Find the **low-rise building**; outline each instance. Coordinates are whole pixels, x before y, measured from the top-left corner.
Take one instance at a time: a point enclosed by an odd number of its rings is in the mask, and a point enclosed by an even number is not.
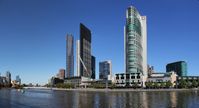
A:
[[[132,87],[136,86],[141,87],[145,87],[142,85],[144,85],[142,81],[138,79],[143,79],[143,77],[138,73],[133,73],[129,74],[125,73],[120,73],[122,74],[116,74],[115,77],[115,82],[116,86],[121,87]],[[173,71],[170,72],[160,73],[151,73],[151,74],[146,80],[146,82],[166,82],[170,81],[174,87],[176,83],[176,80],[177,74]],[[134,80],[137,79],[139,80]]]
[[[163,73],[153,73],[148,77],[147,82],[158,82],[158,83],[162,82],[166,82],[170,81],[174,87],[176,84],[176,80],[177,76],[176,72],[172,71],[171,72]]]
[[[71,84],[79,86],[81,83],[81,77],[79,76],[74,77],[76,76],[68,78],[66,78],[64,79],[64,83],[67,84]]]
[[[116,86],[121,87],[131,87],[135,85],[135,83],[137,87],[138,86],[142,87],[143,85],[142,81],[138,79],[142,79],[140,73],[129,73],[131,74],[127,73],[119,73],[121,74],[116,74],[115,77],[115,82]],[[135,80],[136,79],[138,80]]]

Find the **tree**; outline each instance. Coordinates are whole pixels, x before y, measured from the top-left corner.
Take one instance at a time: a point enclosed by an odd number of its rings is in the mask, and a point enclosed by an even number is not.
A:
[[[114,83],[113,82],[110,86],[110,89],[112,89],[116,88],[116,84]]]
[[[166,84],[165,82],[161,82],[160,85],[161,88],[165,88]]]
[[[178,87],[181,88],[187,88],[188,84],[186,81],[186,80],[181,79],[179,82]]]
[[[150,82],[145,82],[145,84],[146,88],[150,88]]]
[[[198,82],[195,80],[193,80],[192,85],[192,87],[196,88],[197,86],[198,88]]]
[[[166,88],[169,88],[173,86],[174,85],[170,82],[172,81],[167,81],[166,84]]]
[[[154,82],[154,88],[159,88],[159,83],[158,82]]]
[[[132,86],[134,89],[138,88],[139,86],[137,82],[134,82]]]

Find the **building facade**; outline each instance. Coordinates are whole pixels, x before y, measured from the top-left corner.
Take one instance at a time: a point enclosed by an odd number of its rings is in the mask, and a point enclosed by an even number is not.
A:
[[[67,33],[66,40],[66,77],[70,77],[74,76],[74,51],[73,40],[73,36],[68,34]]]
[[[8,70],[6,73],[6,79],[9,85],[11,85],[11,74]]]
[[[176,85],[177,76],[176,72],[172,71],[171,72],[161,73],[153,73],[148,77],[146,82],[158,82],[156,83],[166,82],[170,81],[171,82],[173,87]]]
[[[65,69],[60,69],[58,74],[58,78],[61,79],[63,79],[64,81],[65,77]]]
[[[19,75],[17,75],[16,77],[16,81],[20,86],[21,84],[21,79]]]
[[[178,76],[187,76],[187,63],[184,61],[180,61],[176,62],[170,63],[166,65],[166,70],[167,72],[174,71],[176,72]]]
[[[79,58],[81,63],[80,64],[80,76],[82,76],[91,78],[92,72],[91,65],[92,67],[91,61],[92,63],[91,50],[91,31],[84,25],[80,23],[80,58]]]
[[[126,14],[126,25],[124,29],[124,37],[125,43],[124,41],[125,47],[125,68],[126,74],[132,75],[134,79],[131,80],[135,82],[142,81],[144,87],[144,82],[145,82],[147,78],[147,31],[146,16],[141,16],[135,7],[131,6],[127,9]],[[133,82],[128,82],[131,83]],[[140,77],[137,77],[138,76]]]
[[[99,65],[99,79],[101,79],[108,80],[108,76],[111,75],[112,75],[112,65],[111,61],[102,61],[104,62],[100,62]]]
[[[135,84],[140,87],[142,87],[142,82],[140,73],[119,73],[121,74],[116,74],[115,76],[115,80],[116,86],[121,87],[131,87],[135,85]],[[134,80],[137,79],[136,81]]]
[[[96,68],[95,64],[96,66],[96,59],[93,55],[92,57],[92,62],[91,63],[92,65],[91,70],[92,68],[92,73],[91,78],[94,79],[95,79],[95,75],[96,71],[95,73]]]

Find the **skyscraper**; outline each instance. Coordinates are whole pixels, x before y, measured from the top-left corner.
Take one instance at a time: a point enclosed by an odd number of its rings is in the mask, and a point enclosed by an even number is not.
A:
[[[67,78],[70,77],[74,76],[74,54],[73,51],[74,53],[73,40],[73,36],[68,34],[67,33],[66,40],[66,76]]]
[[[108,79],[108,75],[112,75],[112,65],[111,61],[102,61],[104,62],[100,62],[99,65],[99,79],[103,79],[107,80]]]
[[[178,76],[187,76],[187,63],[184,61],[178,61],[176,62],[170,63],[166,65],[166,71],[168,72],[172,71],[176,72]]]
[[[79,58],[81,63],[80,64],[80,76],[89,77],[90,79],[92,74],[91,63],[91,59],[92,61],[91,54],[91,31],[84,25],[80,23],[80,58]]]
[[[20,86],[21,84],[21,79],[19,75],[17,75],[16,77],[16,81]]]
[[[94,56],[92,56],[92,62],[91,60],[92,67],[91,65],[92,73],[91,78],[94,79],[95,79],[95,63],[96,61]]]
[[[126,73],[129,73],[134,78],[133,81],[135,82],[139,82],[141,79],[144,83],[145,82],[147,75],[147,31],[146,20],[146,16],[141,16],[135,7],[131,6],[127,8],[126,15],[126,24],[124,30],[124,37],[125,43],[124,41],[125,47],[125,69]]]
[[[6,79],[8,84],[11,85],[11,74],[8,70],[6,73]]]

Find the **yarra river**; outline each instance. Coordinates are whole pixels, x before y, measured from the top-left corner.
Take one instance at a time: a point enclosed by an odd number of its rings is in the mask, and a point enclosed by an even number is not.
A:
[[[183,91],[144,91],[140,92],[132,91],[134,92],[108,91],[59,91],[47,90],[31,89],[27,89],[24,93],[13,89],[1,89],[0,92],[0,108],[199,108],[199,91],[197,90]]]

